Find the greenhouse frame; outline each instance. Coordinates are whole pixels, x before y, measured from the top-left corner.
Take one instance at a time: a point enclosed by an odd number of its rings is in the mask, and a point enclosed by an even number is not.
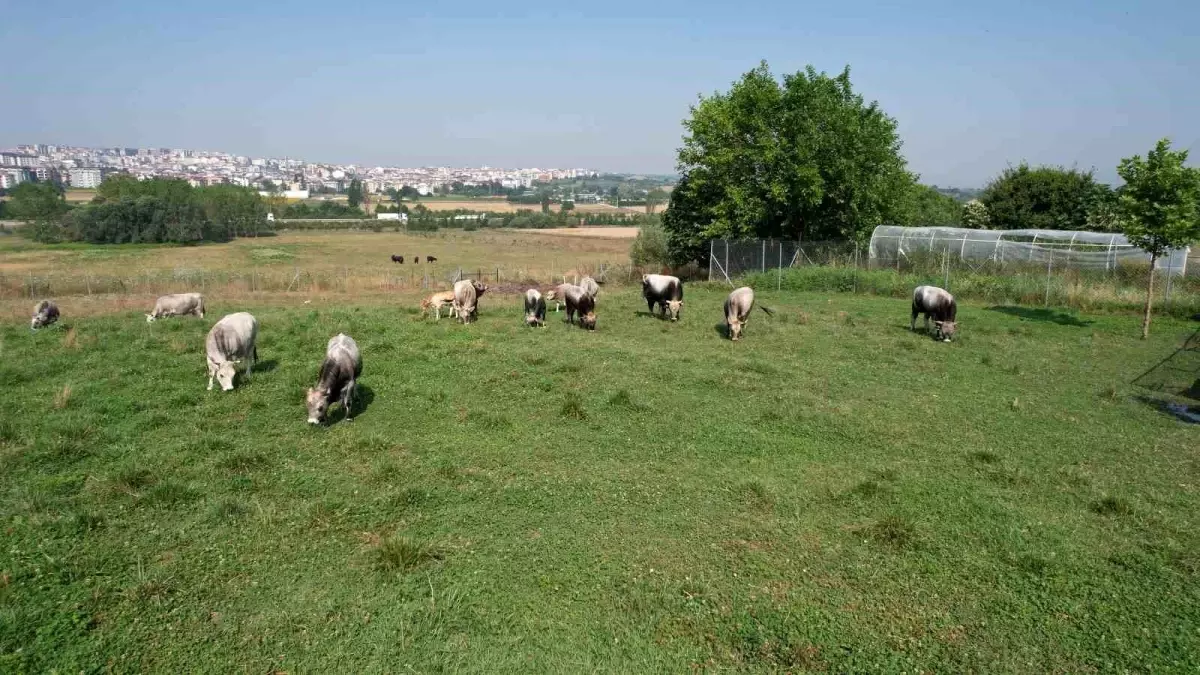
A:
[[[1150,254],[1133,245],[1121,234],[1084,231],[1035,230],[990,230],[944,227],[911,227],[880,225],[873,231],[869,247],[869,261],[872,266],[883,267],[900,264],[901,260],[932,256],[948,262],[982,263],[1048,266],[1095,270],[1114,271],[1124,265],[1150,265]],[[1188,248],[1170,250],[1155,262],[1156,271],[1172,276],[1185,276]]]

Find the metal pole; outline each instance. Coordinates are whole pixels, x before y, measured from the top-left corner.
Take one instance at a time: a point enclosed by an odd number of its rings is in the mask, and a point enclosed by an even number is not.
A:
[[[1049,259],[1048,257],[1047,275],[1044,306],[1049,306],[1049,300],[1051,277],[1053,258],[1053,249],[1051,249]]]
[[[710,250],[709,273],[709,279],[710,283],[713,279],[713,266],[715,262],[714,248],[715,240],[710,240]],[[631,275],[632,273],[632,267],[631,269]]]
[[[949,285],[948,281],[949,277],[949,272],[947,255],[947,251],[944,250],[943,255],[944,282],[943,288],[949,291]]]
[[[766,241],[764,238],[762,245],[761,269],[762,272],[765,272],[765,265],[766,245]]]
[[[782,263],[782,239],[778,243],[778,254],[777,277],[777,291],[781,291]]]
[[[1173,279],[1173,254],[1168,250],[1168,258],[1167,281],[1165,287],[1164,307],[1169,305],[1171,294]]]
[[[728,264],[729,256],[729,244],[728,239],[725,239],[725,264],[723,269],[727,279],[729,278],[729,262]]]
[[[857,241],[855,244],[854,273],[853,274],[853,293],[857,294],[857,274],[859,263],[859,250],[860,246]]]

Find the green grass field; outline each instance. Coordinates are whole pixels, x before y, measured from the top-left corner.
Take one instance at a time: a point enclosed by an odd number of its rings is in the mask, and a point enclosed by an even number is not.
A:
[[[635,289],[602,291],[594,335],[551,319],[542,331],[522,326],[518,298],[484,296],[477,324],[425,321],[406,307],[236,305],[212,297],[207,320],[173,319],[148,326],[137,313],[76,319],[37,333],[13,322],[0,327],[0,381],[6,394],[1,425],[0,671],[7,672],[597,672],[682,672],[692,669],[870,672],[1197,672],[1200,655],[1200,427],[1184,425],[1144,402],[1131,380],[1177,348],[1195,324],[1158,317],[1151,341],[1139,341],[1137,317],[962,306],[960,341],[946,345],[909,332],[905,300],[832,293],[762,293],[776,317],[754,313],[742,343],[730,343],[719,334],[724,289],[694,285],[678,325],[649,318]],[[365,355],[357,419],[314,429],[305,424],[304,389],[314,383],[324,343],[339,330],[356,337]],[[260,319],[260,367],[229,393],[205,391],[203,336],[218,316],[247,308]]]

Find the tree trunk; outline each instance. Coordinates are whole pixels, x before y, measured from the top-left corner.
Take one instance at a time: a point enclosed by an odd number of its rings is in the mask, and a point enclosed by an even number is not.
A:
[[[1142,329],[1142,339],[1148,339],[1151,318],[1153,292],[1154,284],[1154,273],[1157,256],[1152,254],[1151,259],[1145,309],[1145,314]]]

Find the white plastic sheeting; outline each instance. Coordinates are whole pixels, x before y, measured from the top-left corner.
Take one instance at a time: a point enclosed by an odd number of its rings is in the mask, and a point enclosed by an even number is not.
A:
[[[930,255],[969,262],[990,261],[999,264],[1025,264],[1098,270],[1115,270],[1122,265],[1134,264],[1147,265],[1151,257],[1145,251],[1130,244],[1124,235],[1084,231],[1034,230],[985,230],[943,227],[907,227],[886,225],[876,227],[870,240],[869,257],[872,265],[885,266],[897,264],[901,260]],[[1188,249],[1175,249],[1156,261],[1156,270],[1178,277],[1185,275]]]

